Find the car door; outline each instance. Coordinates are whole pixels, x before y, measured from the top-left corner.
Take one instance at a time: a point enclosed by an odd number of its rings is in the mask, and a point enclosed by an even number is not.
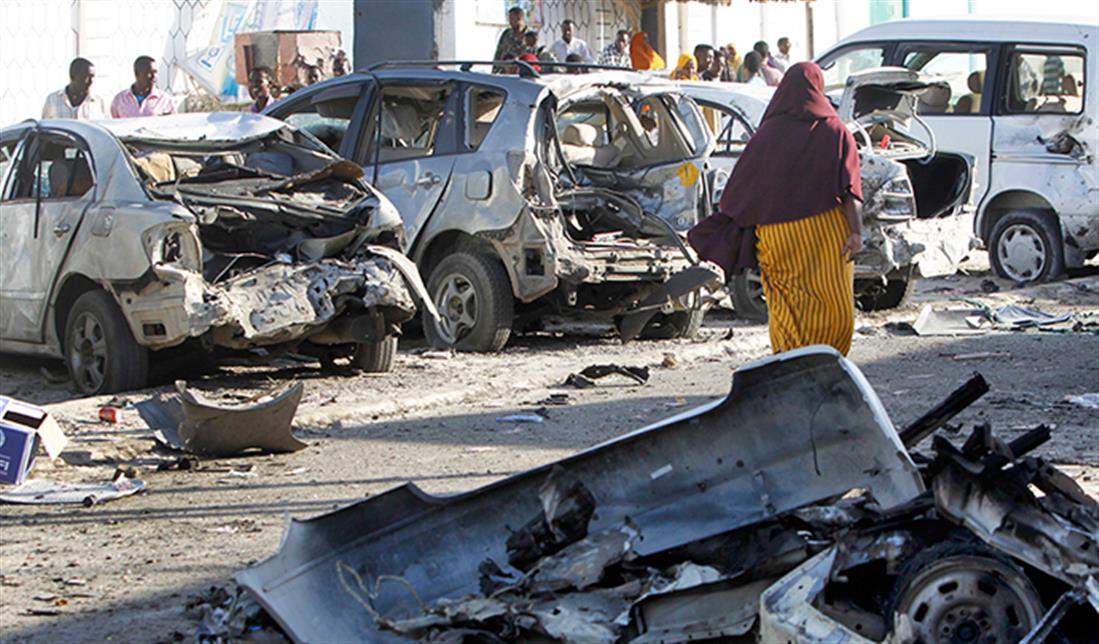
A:
[[[974,178],[974,204],[980,204],[987,193],[990,183],[990,151],[992,147],[992,91],[995,74],[986,72],[994,69],[997,48],[987,43],[968,44],[962,43],[917,42],[901,44],[896,53],[898,65],[932,76],[936,80],[945,80],[949,85],[949,90],[937,88],[922,94],[917,112],[933,131],[937,148],[944,151],[965,153],[975,159]]]
[[[4,339],[39,343],[43,341],[43,323],[51,289],[85,210],[92,203],[95,191],[92,159],[85,144],[61,132],[39,130],[24,142],[0,202],[0,212],[3,252],[0,286],[0,330]]]
[[[418,236],[448,188],[457,154],[464,152],[458,120],[459,89],[453,83],[419,83],[390,81],[380,85],[373,107],[362,150],[355,160],[365,168],[374,167],[372,181],[375,187],[391,201],[401,215],[410,248],[416,243]]]

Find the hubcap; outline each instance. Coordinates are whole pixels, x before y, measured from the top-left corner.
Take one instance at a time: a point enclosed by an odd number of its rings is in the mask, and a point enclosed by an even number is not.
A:
[[[897,606],[897,612],[909,616],[915,639],[921,642],[984,643],[1017,641],[1032,629],[1042,614],[1040,603],[1027,581],[1021,574],[996,560],[977,556],[960,556],[947,559],[932,565],[922,574],[917,576],[906,590]]]
[[[1044,242],[1038,231],[1026,224],[1015,224],[1008,227],[1000,237],[996,250],[999,262],[1007,277],[1018,282],[1032,281],[1039,277],[1046,265],[1048,252]]]
[[[450,344],[455,344],[472,330],[476,323],[477,315],[477,304],[476,292],[471,282],[460,274],[451,273],[443,279],[436,291],[434,301],[440,315],[436,327],[441,339]]]
[[[84,311],[76,318],[68,341],[71,348],[69,355],[71,372],[79,387],[86,391],[97,391],[102,385],[105,378],[108,348],[102,326],[96,316]]]

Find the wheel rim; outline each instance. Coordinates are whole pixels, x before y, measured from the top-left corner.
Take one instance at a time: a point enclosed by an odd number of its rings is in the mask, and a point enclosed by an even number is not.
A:
[[[449,344],[455,344],[472,330],[476,323],[478,302],[473,284],[461,274],[451,273],[442,280],[436,291],[434,302],[440,314],[436,327],[440,337]]]
[[[916,577],[902,595],[896,610],[910,619],[915,640],[921,642],[985,643],[1017,641],[1032,629],[1042,614],[1040,603],[1024,575],[996,560],[977,556],[951,557],[938,562]]]
[[[759,306],[761,310],[766,310],[766,305],[762,277],[760,272],[756,270],[748,270],[745,274],[745,281],[749,298]]]
[[[69,354],[70,370],[79,387],[86,391],[98,391],[104,383],[108,354],[107,341],[100,321],[89,312],[82,312],[75,320],[68,340],[70,349]]]
[[[1032,281],[1040,276],[1044,269],[1048,260],[1048,250],[1042,237],[1034,228],[1025,224],[1012,224],[1000,236],[996,251],[1000,265],[1008,278],[1019,282]]]

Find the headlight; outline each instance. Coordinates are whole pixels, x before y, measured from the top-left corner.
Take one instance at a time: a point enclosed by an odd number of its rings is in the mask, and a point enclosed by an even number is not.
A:
[[[885,183],[881,189],[883,200],[883,206],[878,215],[878,219],[886,221],[900,221],[914,218],[917,214],[915,198],[909,178],[905,176],[898,176]]]

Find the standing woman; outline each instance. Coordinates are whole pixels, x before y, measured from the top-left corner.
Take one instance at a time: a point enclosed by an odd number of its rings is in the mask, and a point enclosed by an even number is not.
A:
[[[816,344],[829,344],[846,356],[850,348],[854,329],[853,256],[862,249],[861,222],[856,202],[863,201],[857,144],[824,94],[822,72],[814,62],[792,65],[779,85],[765,113],[760,126],[737,163],[723,193],[719,211],[689,231],[689,240],[701,257],[719,263],[729,276],[758,262],[769,310],[770,337],[774,353]]]

